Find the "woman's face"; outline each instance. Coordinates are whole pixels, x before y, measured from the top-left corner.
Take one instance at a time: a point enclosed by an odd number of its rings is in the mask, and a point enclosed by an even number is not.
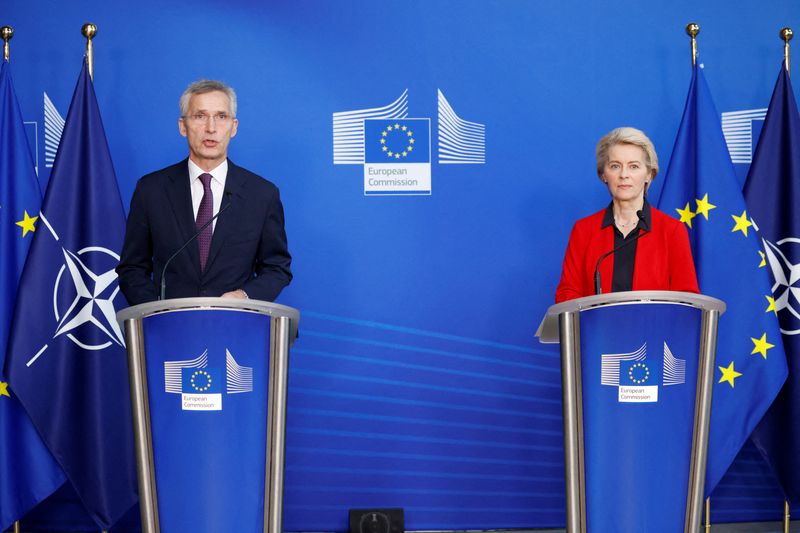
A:
[[[629,202],[643,199],[646,185],[650,179],[650,172],[645,164],[646,158],[645,151],[638,146],[627,144],[617,144],[610,147],[608,153],[608,159],[603,172],[603,178],[613,199],[617,201]]]

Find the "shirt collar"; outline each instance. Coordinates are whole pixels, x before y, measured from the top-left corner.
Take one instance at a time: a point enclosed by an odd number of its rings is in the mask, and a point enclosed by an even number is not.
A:
[[[189,158],[188,161],[188,167],[190,180],[190,184],[194,183],[194,181],[198,179],[201,174],[207,173],[212,175],[212,179],[220,184],[224,187],[228,170],[228,162],[226,158],[219,166],[207,172],[201,168]]]
[[[637,227],[646,231],[650,231],[651,225],[651,208],[646,198],[644,198],[642,213],[642,217],[637,225]],[[605,211],[601,227],[602,229],[614,224],[613,201],[611,201]]]

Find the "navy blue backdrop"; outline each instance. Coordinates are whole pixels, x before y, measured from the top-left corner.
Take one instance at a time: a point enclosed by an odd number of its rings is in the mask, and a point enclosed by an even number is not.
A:
[[[700,59],[725,125],[745,124],[732,155],[742,179],[751,154],[748,133],[758,134],[782,51],[777,31],[783,26],[800,27],[800,14],[793,0],[772,1],[768,7],[744,1],[679,1],[658,5],[616,0],[606,3],[505,1],[353,2],[292,1],[248,2],[173,1],[34,3],[10,0],[0,21],[16,29],[10,48],[17,90],[44,188],[49,176],[47,134],[58,129],[54,111],[65,117],[84,49],[79,27],[90,20],[100,28],[95,43],[95,86],[123,200],[127,204],[138,177],[186,157],[186,144],[177,132],[178,96],[189,82],[204,77],[224,79],[238,90],[240,125],[230,151],[231,160],[272,180],[281,188],[295,278],[278,301],[301,310],[303,334],[291,356],[285,526],[289,530],[344,530],[348,507],[405,507],[407,529],[540,527],[564,524],[559,363],[556,348],[539,346],[532,333],[552,299],[572,221],[603,207],[609,198],[595,175],[594,146],[599,136],[622,124],[644,129],[655,143],[665,170],[681,115],[691,73],[687,21],[700,23]],[[430,118],[430,195],[365,195],[362,139],[347,118]],[[715,498],[714,520],[778,519],[783,500],[767,468],[749,446]]]

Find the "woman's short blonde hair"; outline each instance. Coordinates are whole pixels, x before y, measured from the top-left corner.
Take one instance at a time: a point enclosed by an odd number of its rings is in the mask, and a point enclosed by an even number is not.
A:
[[[651,175],[651,182],[655,177],[659,171],[658,158],[653,143],[641,130],[631,127],[620,127],[611,131],[601,138],[598,143],[596,149],[597,171],[598,176],[602,179],[603,174],[605,167],[608,162],[608,154],[611,147],[618,144],[626,144],[641,147],[645,154],[645,164]]]

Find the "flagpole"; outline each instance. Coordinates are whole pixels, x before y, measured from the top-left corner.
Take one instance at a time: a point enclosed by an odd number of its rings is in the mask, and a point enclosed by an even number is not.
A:
[[[93,39],[97,33],[97,26],[92,23],[87,23],[82,26],[81,31],[82,35],[87,39],[86,52],[86,57],[89,75],[90,78],[93,82]],[[108,533],[107,530],[102,530],[102,533]]]
[[[8,26],[3,26],[0,29],[0,35],[2,38],[4,43],[3,48],[3,59],[6,63],[10,61],[10,51],[9,40],[13,37],[14,31],[12,27]],[[21,527],[19,521],[15,521],[13,524],[13,533],[21,533]]]
[[[0,35],[4,41],[3,52],[3,57],[4,61],[9,62],[10,58],[10,53],[9,40],[13,37],[14,31],[12,27],[8,26],[3,26],[0,30]]]
[[[711,529],[710,514],[711,507],[710,506],[710,497],[707,497],[705,501],[705,520],[704,533],[710,533]]]
[[[779,34],[781,38],[784,42],[784,55],[785,67],[787,71],[787,74],[790,74],[790,57],[789,42],[793,37],[793,31],[790,27],[785,27],[780,30]]]
[[[82,26],[81,31],[82,35],[87,39],[86,50],[86,57],[89,75],[90,78],[93,82],[93,39],[97,33],[97,26],[92,23],[87,23]],[[108,533],[107,529],[102,531],[101,533]]]
[[[93,82],[93,39],[97,33],[97,26],[92,23],[87,23],[82,26],[81,33],[87,40],[86,53],[89,75]]]
[[[784,62],[787,73],[787,75],[790,75],[790,55],[789,42],[793,36],[793,31],[790,27],[785,27],[780,30],[779,34],[784,43]],[[784,503],[784,510],[783,529],[784,533],[790,533],[790,513],[789,502],[785,498]]]
[[[697,50],[697,42],[696,38],[700,31],[700,26],[696,23],[690,22],[686,27],[686,32],[691,38],[692,67],[695,67],[698,53]]]
[[[784,533],[790,533],[790,515],[789,502],[785,498],[784,503],[784,512],[783,529]]]

